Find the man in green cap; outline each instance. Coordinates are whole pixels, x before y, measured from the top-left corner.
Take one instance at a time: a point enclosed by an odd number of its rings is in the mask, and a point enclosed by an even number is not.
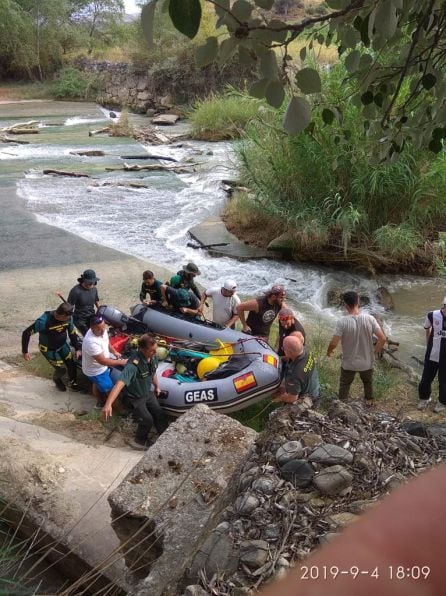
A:
[[[198,288],[195,283],[195,277],[201,274],[200,273],[199,269],[195,263],[190,262],[183,266],[182,270],[178,271],[176,275],[172,276],[169,285],[175,289],[182,288],[187,290],[191,290],[195,294],[199,301],[201,300],[201,294]]]
[[[157,343],[153,335],[148,333],[141,336],[138,341],[138,351],[131,354],[126,365],[123,370],[119,379],[111,390],[102,411],[103,416],[105,420],[111,417],[113,404],[125,386],[123,403],[131,412],[138,424],[134,441],[131,446],[137,449],[148,449],[151,443],[148,436],[153,424],[160,435],[167,427],[167,420],[158,400],[160,389],[156,375],[157,361],[156,355]],[[151,391],[152,382],[155,390]]]

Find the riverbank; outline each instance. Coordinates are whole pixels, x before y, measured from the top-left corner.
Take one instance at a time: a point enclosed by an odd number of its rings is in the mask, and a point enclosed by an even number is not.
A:
[[[66,297],[80,275],[86,268],[94,268],[100,280],[97,288],[103,304],[109,304],[128,312],[130,307],[139,301],[139,294],[143,271],[150,268],[162,280],[167,279],[172,272],[157,265],[87,241],[61,229],[37,221],[35,217],[27,211],[23,200],[17,195],[15,187],[0,185],[0,203],[2,211],[0,226],[0,249],[2,256],[0,264],[0,286],[2,290],[0,301],[0,330],[3,338],[0,347],[0,358],[21,352],[20,339],[21,331],[45,310],[55,308],[61,301],[54,293],[59,290]],[[32,351],[36,351],[36,343],[31,340]]]

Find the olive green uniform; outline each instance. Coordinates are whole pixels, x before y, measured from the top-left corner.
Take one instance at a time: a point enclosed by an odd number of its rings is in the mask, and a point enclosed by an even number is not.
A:
[[[157,398],[154,394],[151,388],[152,380],[157,368],[158,363],[155,356],[148,362],[142,353],[139,351],[131,354],[127,364],[122,371],[120,379],[125,385],[126,389],[123,397],[124,405],[130,409],[138,425],[135,436],[135,440],[140,443],[146,443],[148,440],[148,434],[154,424],[160,435],[167,427],[167,420]]]

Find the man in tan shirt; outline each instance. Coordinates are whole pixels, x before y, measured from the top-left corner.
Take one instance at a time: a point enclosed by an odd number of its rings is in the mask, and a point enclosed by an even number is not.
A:
[[[345,401],[348,397],[351,384],[358,371],[364,386],[364,397],[367,405],[373,405],[373,368],[376,355],[380,353],[386,341],[386,337],[375,318],[368,314],[360,312],[359,294],[350,290],[343,295],[345,306],[348,314],[337,322],[334,334],[327,350],[327,356],[331,356],[340,341],[342,348],[342,360],[339,391],[339,398]],[[377,340],[374,346],[373,340],[375,335]]]

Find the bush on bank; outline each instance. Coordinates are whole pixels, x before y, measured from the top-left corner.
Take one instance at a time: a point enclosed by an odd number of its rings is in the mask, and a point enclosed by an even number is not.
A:
[[[192,133],[193,137],[200,140],[215,141],[238,139],[242,137],[247,126],[253,119],[257,118],[261,102],[250,97],[230,87],[224,95],[214,95],[211,97],[197,102],[190,116],[190,120],[193,128]]]
[[[259,111],[257,101],[252,99],[253,112],[257,112],[248,122],[242,140],[237,146],[239,161],[239,180],[248,190],[243,209],[260,213],[277,227],[277,221],[282,222],[282,232],[289,231],[293,238],[295,257],[301,260],[334,264],[352,263],[377,271],[431,274],[445,262],[441,239],[446,226],[446,156],[442,153],[438,155],[408,147],[390,163],[371,163],[369,142],[360,123],[360,109],[344,99],[345,90],[343,66],[339,64],[323,75],[328,80],[327,91],[332,105],[343,106],[338,122],[326,125],[321,113],[317,114],[314,123],[298,136],[288,136],[281,127],[282,113],[266,108]],[[225,217],[233,221],[232,230],[237,232],[237,208],[230,205]]]

